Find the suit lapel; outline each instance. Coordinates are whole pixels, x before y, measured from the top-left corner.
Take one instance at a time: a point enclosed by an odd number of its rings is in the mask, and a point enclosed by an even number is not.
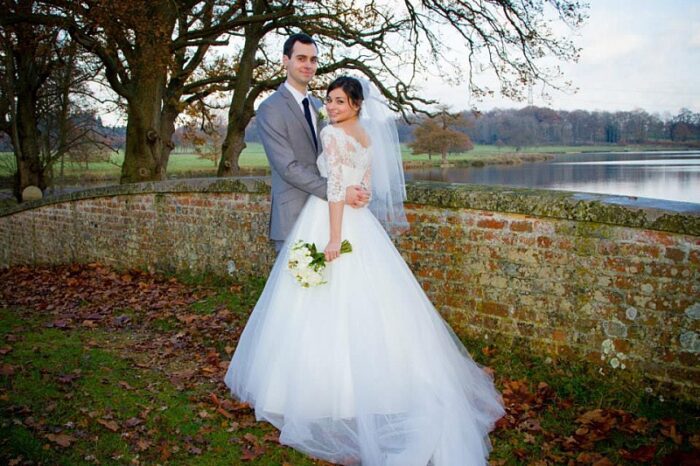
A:
[[[279,89],[279,90],[285,98],[287,104],[290,109],[300,123],[308,138],[313,148],[314,143],[311,129],[308,124],[302,110],[294,97],[284,84],[282,84]],[[315,104],[313,104],[313,99],[309,99],[312,103],[311,107],[315,109]]]
[[[320,134],[321,131],[326,124],[320,118],[320,112],[323,105],[322,100],[315,98],[309,100],[312,102],[312,106],[316,114],[316,133],[318,144],[318,151],[319,155],[322,151],[322,146]]]

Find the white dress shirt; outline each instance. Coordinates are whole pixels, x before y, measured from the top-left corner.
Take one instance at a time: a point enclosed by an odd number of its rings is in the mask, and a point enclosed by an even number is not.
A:
[[[307,93],[303,94],[296,89],[286,80],[284,84],[291,93],[297,102],[302,111],[302,115],[304,114],[304,110],[302,102],[304,98],[309,98],[309,108],[314,127],[315,134],[319,134],[318,133],[317,113],[313,104],[311,100],[311,96]]]

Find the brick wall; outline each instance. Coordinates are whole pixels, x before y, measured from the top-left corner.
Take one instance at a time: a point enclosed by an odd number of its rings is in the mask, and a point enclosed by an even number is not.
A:
[[[638,383],[677,397],[700,399],[700,215],[643,208],[632,201],[625,207],[600,198],[560,193],[417,183],[409,187],[408,215],[412,225],[410,232],[396,240],[397,246],[440,312],[459,334],[506,343],[528,344],[536,351],[560,358],[585,358],[609,374],[638,374]],[[98,261],[115,266],[134,266],[154,270],[225,274],[265,274],[274,259],[274,251],[266,239],[269,203],[268,188],[257,180],[194,180],[104,188],[19,207],[0,216],[0,265]]]

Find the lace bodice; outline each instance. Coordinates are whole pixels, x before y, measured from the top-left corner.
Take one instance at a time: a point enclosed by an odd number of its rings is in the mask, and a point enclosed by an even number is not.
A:
[[[361,145],[359,141],[346,133],[341,129],[328,124],[321,132],[323,151],[316,161],[321,175],[327,178],[327,197],[329,202],[344,201],[346,188],[352,185],[362,185],[365,189],[370,190],[370,164],[371,146],[366,148]]]

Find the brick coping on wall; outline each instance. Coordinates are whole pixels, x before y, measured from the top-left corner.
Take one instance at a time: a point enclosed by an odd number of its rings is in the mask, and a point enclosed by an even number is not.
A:
[[[534,189],[435,182],[409,182],[407,186],[407,203],[456,209],[460,208],[527,215],[565,220],[591,222],[700,236],[700,204],[668,201],[663,202],[642,198]],[[189,192],[270,194],[269,177],[252,177],[213,178],[196,178],[126,184],[87,189],[50,197],[17,205],[0,211],[0,217],[46,205],[78,200],[119,195],[156,193],[184,193]]]

